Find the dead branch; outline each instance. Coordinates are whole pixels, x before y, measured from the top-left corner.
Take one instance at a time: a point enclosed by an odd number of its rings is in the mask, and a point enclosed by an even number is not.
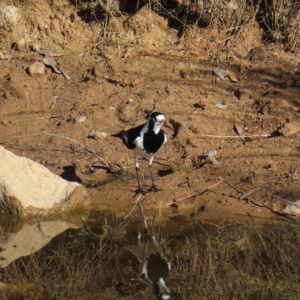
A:
[[[276,195],[271,194],[271,198],[272,197],[283,202],[289,204],[287,205],[293,206],[299,209],[300,209],[300,206],[296,204],[291,201],[289,201],[280,197]]]
[[[245,138],[260,137],[271,137],[271,134],[263,134],[261,135],[249,135],[241,137],[242,136],[224,136],[208,135],[197,135],[197,138],[206,138],[217,139],[232,138],[236,138],[241,139]]]
[[[137,199],[137,203],[139,207],[141,213],[142,219],[144,226],[144,227],[146,231],[147,235],[151,235],[149,231],[147,221],[144,214],[144,211],[143,211],[141,202],[138,200]]]
[[[123,218],[116,229],[114,230],[112,235],[115,235],[123,225],[128,217],[133,213],[136,207],[137,206],[140,199],[142,195],[141,193],[140,195],[135,203],[131,209]]]
[[[224,181],[226,180],[224,179],[223,179],[209,187],[202,191],[198,193],[193,194],[180,199],[174,201],[166,204],[161,207],[169,206],[175,203],[186,200],[187,199],[197,196],[198,196],[210,190],[214,187],[220,184]]]
[[[90,235],[94,237],[99,239],[103,239],[107,234],[107,220],[106,216],[105,218],[104,221],[105,219],[104,233],[100,235],[94,233],[88,228],[86,223],[85,222],[83,217],[81,217],[84,227],[85,231]]]
[[[253,204],[260,207],[265,208],[273,213],[277,215],[283,216],[288,218],[291,217],[296,217],[300,218],[300,216],[298,215],[290,214],[278,211],[273,210],[272,208],[264,204],[257,202],[249,195],[247,195],[248,193],[245,194],[244,192],[236,188],[235,186],[228,182],[229,181],[223,178],[223,181],[236,191],[242,195],[244,196],[244,195],[246,196],[242,198],[241,196],[240,200],[248,199],[246,200]],[[267,184],[260,186],[260,188],[267,186],[265,185]],[[266,183],[269,184],[270,182]],[[253,191],[252,189],[251,191]]]
[[[244,194],[240,199],[240,200],[244,200],[243,199],[248,197],[255,192],[261,189],[269,186],[274,183],[274,180],[273,180],[271,181],[270,181],[266,183],[251,190]]]

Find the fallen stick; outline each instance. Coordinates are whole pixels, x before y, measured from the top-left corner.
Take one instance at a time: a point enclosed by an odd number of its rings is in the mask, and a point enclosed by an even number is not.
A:
[[[144,227],[146,231],[147,235],[151,235],[149,231],[147,221],[145,217],[141,202],[138,200],[137,199],[137,203],[139,207],[141,213],[142,219],[144,226]]]
[[[131,209],[123,218],[116,229],[114,230],[112,235],[115,235],[124,223],[129,216],[133,213],[142,195],[141,193],[136,202]]]
[[[278,196],[271,194],[271,197],[274,197],[276,199],[288,204],[288,205],[293,206],[299,209],[300,209],[300,206],[290,201],[284,199]]]
[[[274,183],[274,180],[270,181],[266,183],[251,190],[244,194],[240,199],[240,200],[244,200],[243,199],[249,196],[255,192],[265,187],[267,187],[273,183]]]
[[[198,193],[193,194],[180,199],[174,201],[166,204],[160,207],[162,207],[169,206],[175,203],[186,200],[187,199],[197,196],[198,196],[210,190],[214,187],[220,184],[224,181],[226,180],[224,179],[223,179],[209,187],[202,191]]]
[[[248,193],[245,194],[245,193],[238,189],[233,185],[230,183],[225,179],[223,179],[223,181],[236,191],[246,197],[241,197],[240,200],[244,200],[244,198],[247,198],[247,202],[248,201],[253,204],[257,206],[262,207],[267,209],[273,213],[277,215],[283,216],[288,218],[289,217],[291,216],[296,217],[300,217],[299,215],[285,213],[278,211],[273,210],[271,207],[267,206],[264,204],[254,201],[250,195],[247,195]],[[261,188],[264,186],[266,186],[266,184],[259,187]],[[267,184],[270,183],[269,181]],[[253,191],[252,189],[251,191]]]
[[[45,134],[52,136],[61,138],[66,139],[78,144],[82,147],[86,148],[86,146],[75,140],[71,138],[55,134],[49,133],[44,131]]]
[[[43,131],[45,134],[52,136],[61,138],[66,139],[78,144],[83,148],[84,148],[89,152],[93,154],[94,156],[99,157],[99,155],[91,148],[86,146],[75,140],[71,138],[55,134],[50,133]]]
[[[273,135],[269,134],[262,134],[260,135],[254,135],[238,136],[223,136],[207,135],[200,135],[200,136],[198,135],[195,137],[200,138],[207,138],[218,139],[231,138],[235,138],[239,139],[255,137],[270,137]]]

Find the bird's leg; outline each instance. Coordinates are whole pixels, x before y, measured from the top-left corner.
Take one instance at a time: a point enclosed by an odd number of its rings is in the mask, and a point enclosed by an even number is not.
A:
[[[149,169],[151,177],[152,183],[151,190],[157,192],[158,190],[154,182],[154,180],[152,172],[152,165],[153,164],[149,165]]]
[[[140,182],[139,173],[139,169],[140,171],[139,167],[138,160],[136,157],[136,165],[135,170],[136,168],[136,173],[138,184],[138,191],[137,189],[136,194],[144,194],[146,193],[142,190]]]
[[[149,161],[149,169],[151,177],[152,183],[151,189],[150,190],[157,192],[158,190],[154,182],[154,180],[152,172],[152,163],[154,156],[152,156]]]

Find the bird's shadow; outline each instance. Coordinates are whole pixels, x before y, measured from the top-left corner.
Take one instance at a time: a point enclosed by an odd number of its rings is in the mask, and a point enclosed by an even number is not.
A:
[[[82,181],[76,174],[76,170],[75,166],[70,165],[72,166],[67,166],[63,167],[64,172],[61,175],[60,173],[60,177],[68,181],[73,182],[81,183]]]
[[[157,172],[160,177],[164,177],[171,174],[172,172],[172,170],[170,169],[166,169],[168,170],[158,170],[158,172]]]

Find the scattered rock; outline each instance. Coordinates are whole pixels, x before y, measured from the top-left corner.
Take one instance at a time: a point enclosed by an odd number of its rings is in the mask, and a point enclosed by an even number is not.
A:
[[[10,55],[9,54],[5,54],[1,52],[0,53],[0,59],[5,60],[5,59],[9,59]]]
[[[118,110],[118,118],[124,122],[130,123],[134,123],[136,121],[139,107],[138,103],[134,102],[133,103],[130,99],[126,104],[122,105]]]
[[[96,137],[101,140],[103,140],[107,138],[107,133],[105,132],[101,132],[97,131],[96,133]]]
[[[215,74],[222,80],[228,81],[229,80],[228,75],[226,70],[223,70],[219,68],[215,68],[214,71]]]
[[[298,200],[294,202],[291,202],[291,204],[287,204],[282,210],[283,213],[294,215],[300,215],[300,200]]]
[[[289,136],[297,133],[300,132],[300,120],[295,120],[297,121],[290,122],[285,124],[284,127],[279,130],[279,133],[285,136]]]
[[[238,124],[234,124],[234,127],[239,136],[244,136],[245,134],[244,129]]]
[[[81,123],[85,122],[87,117],[83,115],[81,116],[79,116],[78,121]]]
[[[25,49],[26,43],[26,41],[24,37],[20,38],[16,43],[16,49],[17,51],[21,51]]]
[[[229,76],[230,81],[235,83],[239,81],[238,80],[235,74],[232,70],[228,69],[226,70],[227,74],[228,78]]]
[[[34,63],[28,67],[28,72],[31,76],[36,75],[45,75],[46,69],[44,64],[40,62],[36,62]]]
[[[51,66],[54,70],[54,71],[59,74],[62,72],[59,69],[58,65],[54,57],[46,56],[43,59],[43,61],[44,65]]]
[[[298,180],[298,175],[296,170],[294,169],[292,169],[290,173],[291,173],[291,177],[293,181]]]
[[[87,198],[87,193],[83,186],[75,182],[69,182],[52,173],[45,167],[31,160],[24,157],[20,157],[0,146],[0,212],[20,215],[24,213],[38,213],[36,212],[48,213],[74,207],[84,203]]]
[[[0,28],[4,27],[5,28],[10,27],[16,24],[21,18],[21,14],[20,10],[16,6],[10,5],[0,4]]]
[[[91,138],[95,138],[98,139],[103,140],[107,138],[107,133],[105,132],[99,131],[99,130],[95,132],[89,132],[87,136]]]
[[[215,104],[216,107],[221,109],[225,109],[223,110],[227,109],[227,104],[224,102],[220,103]]]
[[[215,157],[217,153],[218,152],[214,149],[212,150],[211,150],[205,153],[204,156],[207,162],[210,162],[214,164],[215,165],[220,165],[220,162],[218,161],[217,160]]]
[[[257,128],[253,127],[249,127],[248,129],[247,127],[247,133],[252,134],[256,133],[257,132]]]

